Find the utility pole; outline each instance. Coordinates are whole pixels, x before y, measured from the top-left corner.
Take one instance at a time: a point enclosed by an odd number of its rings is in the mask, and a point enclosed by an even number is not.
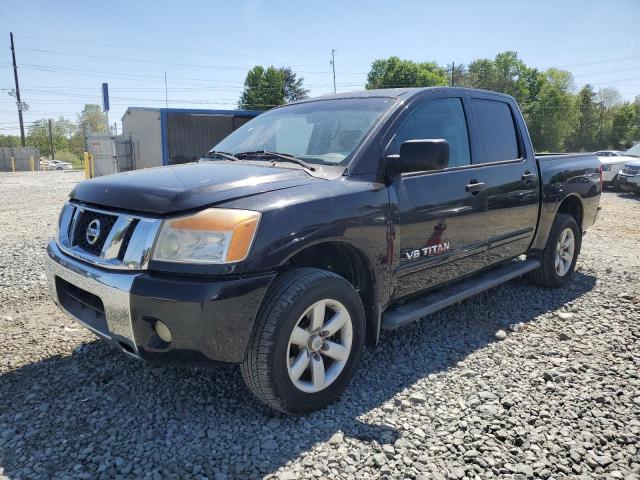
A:
[[[48,127],[49,139],[51,154],[51,159],[54,160],[55,158],[55,152],[53,140],[52,127],[52,121],[50,118],[48,121]]]
[[[334,95],[336,92],[336,85],[335,66],[335,52],[337,52],[337,50],[333,49],[331,51],[332,56],[332,60],[330,62],[332,66],[333,74],[333,83]]]
[[[16,101],[17,103],[19,120],[21,136],[21,143],[22,147],[25,147],[25,138],[23,118],[22,112],[23,108],[23,105],[21,101],[19,86],[17,67],[16,62],[14,42],[13,34],[14,33],[10,32],[10,39],[12,55],[14,76],[16,93]]]
[[[454,76],[455,66],[455,62],[452,62],[451,77],[451,86],[455,86]]]
[[[168,108],[168,100],[167,81],[167,77],[166,72],[164,72],[164,76],[165,92],[165,107]]]

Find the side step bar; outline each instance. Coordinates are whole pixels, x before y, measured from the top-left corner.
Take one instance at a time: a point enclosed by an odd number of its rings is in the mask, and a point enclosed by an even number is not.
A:
[[[522,275],[539,267],[540,261],[532,259],[514,262],[502,267],[485,272],[459,283],[432,293],[428,293],[411,302],[400,305],[383,313],[381,326],[382,330],[393,330],[449,306]]]

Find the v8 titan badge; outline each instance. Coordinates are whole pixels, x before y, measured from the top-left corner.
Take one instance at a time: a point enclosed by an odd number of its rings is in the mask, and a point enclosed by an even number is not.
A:
[[[443,239],[444,233],[446,229],[446,224],[443,219],[434,226],[434,231],[423,247],[412,249],[403,250],[400,255],[408,260],[415,260],[422,257],[434,256],[442,254],[450,250],[450,242]]]

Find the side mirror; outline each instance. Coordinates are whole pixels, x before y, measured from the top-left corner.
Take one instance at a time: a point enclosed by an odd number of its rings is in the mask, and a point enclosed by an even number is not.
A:
[[[421,171],[438,170],[446,168],[449,162],[449,145],[447,141],[443,139],[417,139],[405,141],[400,148],[400,154],[387,157],[387,167],[390,173],[394,175],[406,172],[414,172]]]

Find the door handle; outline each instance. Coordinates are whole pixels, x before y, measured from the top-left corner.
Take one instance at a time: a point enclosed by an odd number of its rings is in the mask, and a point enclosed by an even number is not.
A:
[[[525,172],[520,179],[526,183],[531,183],[535,180],[536,176],[536,174],[532,173],[529,171],[525,171]]]
[[[465,188],[467,192],[469,192],[474,195],[478,194],[478,193],[486,188],[486,184],[481,182],[477,182],[476,180],[470,180],[472,181],[468,184],[467,184]]]

